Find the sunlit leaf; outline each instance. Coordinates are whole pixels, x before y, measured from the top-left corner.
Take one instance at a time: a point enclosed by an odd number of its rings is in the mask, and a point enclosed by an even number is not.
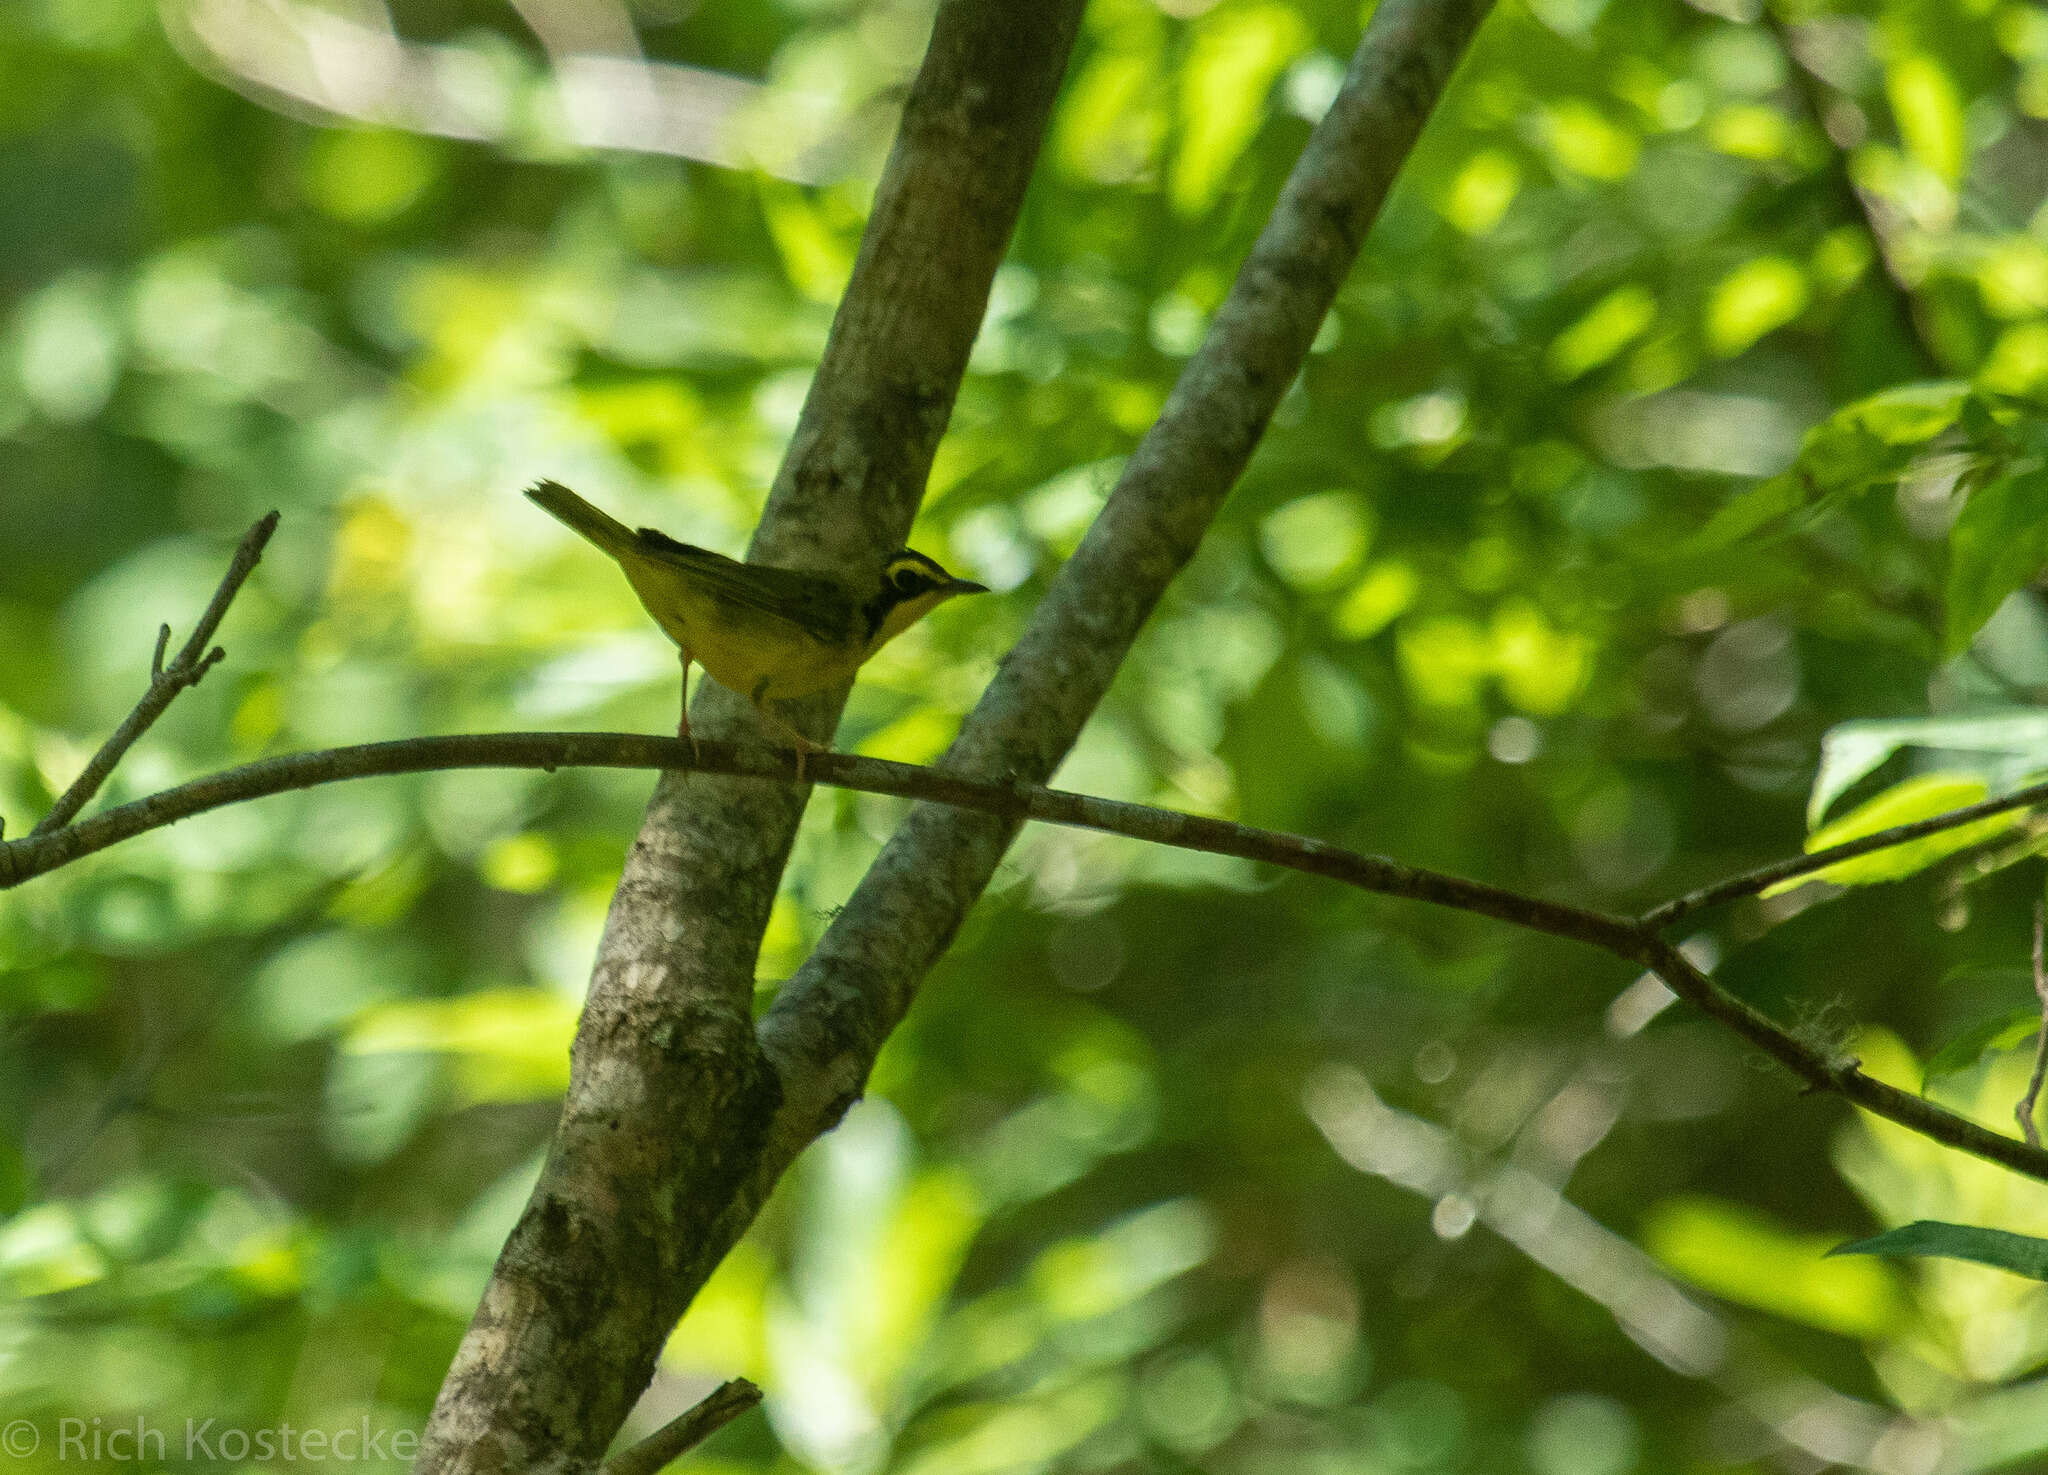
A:
[[[1939,61],[1922,51],[1899,57],[1885,69],[1886,92],[1909,156],[1952,187],[1962,179],[1967,156],[1967,131],[1962,103],[1955,84]]]
[[[1030,1268],[1030,1284],[1051,1315],[1064,1320],[1082,1320],[1112,1312],[1205,1261],[1215,1248],[1215,1230],[1208,1211],[1191,1200],[1177,1200],[1151,1206],[1128,1215],[1093,1238],[1068,1240],[1049,1247]]]
[[[79,269],[62,276],[21,305],[15,328],[15,371],[22,389],[34,405],[52,420],[83,421],[98,413],[112,394],[120,371],[123,340],[109,284],[101,273]]]
[[[526,894],[538,893],[553,883],[559,868],[559,857],[555,846],[548,836],[531,832],[517,835],[501,836],[491,842],[480,859],[479,872],[490,885],[504,891]]]
[[[1371,566],[1338,606],[1332,618],[1338,633],[1348,639],[1363,640],[1377,634],[1409,608],[1420,588],[1420,578],[1409,564],[1396,561],[1381,561]]]
[[[1337,491],[1296,498],[1268,515],[1260,527],[1260,543],[1270,563],[1290,584],[1307,589],[1324,589],[1346,578],[1366,553],[1372,527],[1371,508],[1356,493]]]
[[[1941,753],[1945,770],[1976,775],[1992,790],[2009,788],[2021,778],[2048,765],[2048,712],[2008,711],[1964,717],[1855,721],[1838,724],[1823,737],[1821,760],[1808,805],[1807,824],[1815,828],[1836,799],[1894,755],[1909,748]]]
[[[1788,473],[1773,477],[1744,490],[1723,504],[1701,528],[1681,545],[1680,552],[1691,553],[1711,551],[1735,543],[1799,508],[1805,502],[1805,492],[1798,477]]]
[[[1656,311],[1655,297],[1641,284],[1630,284],[1613,290],[1576,322],[1553,339],[1545,363],[1554,377],[1568,382],[1611,360],[1653,323]]]
[[[15,1298],[40,1296],[88,1285],[102,1278],[109,1269],[106,1257],[68,1204],[48,1203],[29,1208],[0,1224],[0,1281]]]
[[[754,1241],[744,1240],[728,1253],[697,1295],[666,1345],[662,1358],[664,1366],[709,1375],[763,1377],[766,1371],[765,1320],[775,1267],[767,1253]]]
[[[1403,622],[1397,634],[1397,652],[1404,677],[1419,701],[1432,706],[1453,709],[1473,706],[1493,665],[1492,644],[1486,632],[1473,622],[1458,616],[1434,616]]]
[[[2035,321],[2017,324],[2005,330],[1993,346],[1980,373],[1980,381],[1986,389],[2017,395],[2037,393],[2043,384],[2048,382],[2048,323]]]
[[[1567,709],[1589,675],[1589,643],[1583,636],[1556,628],[1535,605],[1519,600],[1509,600],[1496,609],[1492,624],[1494,665],[1504,694],[1520,710],[1535,716],[1553,716]]]
[[[1988,789],[1982,779],[1936,772],[1907,779],[1809,835],[1804,848],[1810,854],[1887,829],[1928,819],[1977,803],[1985,797]],[[1947,857],[2015,827],[2019,820],[2015,814],[1991,816],[1850,859],[1772,887],[1762,894],[1771,896],[1817,880],[1845,886],[1874,884],[1908,878]]]
[[[872,1306],[863,1330],[862,1360],[869,1386],[886,1395],[914,1357],[922,1350],[976,1233],[984,1222],[986,1208],[964,1173],[940,1171],[921,1175],[907,1187],[870,1262]]]
[[[1875,261],[1875,250],[1866,231],[1856,226],[1843,226],[1826,234],[1815,248],[1810,259],[1811,271],[1816,285],[1824,294],[1846,290],[1860,279]]]
[[[317,207],[344,222],[363,227],[381,226],[405,213],[428,189],[437,175],[434,147],[419,135],[393,130],[331,130],[316,135],[305,163],[305,192]]]
[[[349,1053],[366,1056],[420,1052],[447,1056],[456,1064],[458,1084],[469,1099],[506,1101],[546,1098],[562,1092],[568,1081],[568,1045],[575,1027],[576,1007],[558,995],[535,989],[493,989],[442,1000],[421,999],[386,1005],[365,1013],[350,1032],[344,1045]]]
[[[1742,352],[1764,335],[1800,316],[1808,302],[1808,290],[1804,273],[1798,265],[1784,257],[1766,256],[1752,259],[1723,278],[1715,288],[1708,303],[1705,326],[1708,343],[1715,353],[1725,357]]]
[[[1957,380],[1937,380],[1904,384],[1869,396],[1841,409],[1833,418],[1835,422],[1859,425],[1890,445],[1921,445],[1954,424],[1961,414],[1971,391],[1968,382]]]
[[[1829,1256],[1903,1256],[1952,1258],[1987,1265],[2035,1280],[2048,1280],[2048,1240],[1989,1228],[1922,1220],[1828,1250]]]
[[[1259,127],[1274,80],[1311,40],[1307,25],[1295,8],[1273,2],[1217,9],[1198,23],[1190,53],[1181,73],[1181,113],[1183,129],[1172,167],[1170,188],[1175,207],[1187,215],[1201,212],[1217,199],[1226,173]]]
[[[1441,206],[1447,218],[1468,236],[1482,236],[1495,228],[1513,202],[1521,186],[1521,168],[1511,156],[1494,148],[1477,151],[1454,176]]]
[[[1706,1197],[1687,1197],[1664,1201],[1653,1209],[1644,1228],[1644,1243],[1651,1253],[1693,1284],[1720,1297],[1843,1335],[1870,1338],[1884,1335],[1897,1324],[1905,1309],[1897,1284],[1876,1266],[1829,1263],[1830,1241],[1826,1236],[1792,1233],[1752,1208]],[[1839,1273],[1854,1265],[1854,1274]]]
[[[1138,11],[1126,16],[1113,41],[1094,54],[1072,82],[1063,101],[1051,143],[1052,159],[1070,177],[1112,184],[1136,178],[1154,166],[1167,126],[1162,58],[1163,43],[1158,13]]]
[[[1752,160],[1772,160],[1786,153],[1792,134],[1791,126],[1784,114],[1774,108],[1759,104],[1731,104],[1716,111],[1707,124],[1707,137],[1712,146],[1725,153]]]
[[[784,269],[792,285],[813,301],[828,303],[837,301],[852,270],[858,220],[829,218],[831,196],[813,196],[796,188],[763,179],[759,184],[764,218],[780,253]]]
[[[1640,153],[1639,137],[1615,123],[1591,103],[1573,98],[1546,108],[1543,119],[1545,139],[1560,165],[1593,179],[1609,181],[1623,179],[1634,170]]]

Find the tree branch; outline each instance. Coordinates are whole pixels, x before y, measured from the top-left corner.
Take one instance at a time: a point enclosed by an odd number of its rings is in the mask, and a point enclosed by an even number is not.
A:
[[[937,771],[833,755],[809,758],[805,777],[939,801],[914,811],[757,1032],[751,1014],[753,961],[802,802],[794,756],[702,741],[699,772],[774,783],[682,783],[690,748],[670,739],[598,734],[520,734],[420,740],[278,759],[232,771],[268,793],[348,776],[451,766],[438,757],[547,767],[582,762],[673,769],[661,779],[615,896],[573,1053],[571,1088],[541,1181],[507,1244],[428,1424],[420,1470],[585,1472],[617,1430],[681,1309],[753,1215],[788,1162],[859,1094],[875,1055],[1027,817],[1285,864],[1375,892],[1432,901],[1593,944],[1644,966],[1807,1081],[1959,1148],[2048,1179],[2048,1157],[1831,1060],[1718,986],[1650,930],[1718,899],[1681,898],[1637,924],[1289,836],[1037,787],[1069,749],[1164,590],[1192,555],[1289,388],[1397,172],[1489,0],[1380,0],[1336,102],[1317,128],[1211,330],[1099,517]],[[752,553],[763,561],[848,576],[871,571],[908,530],[1071,46],[1080,0],[945,0],[846,297]],[[219,774],[74,824],[81,800],[46,832],[0,845],[0,888],[189,813],[236,801]],[[706,682],[697,727],[711,735],[752,731],[744,703]],[[1846,857],[1849,845],[1754,884],[1742,877],[1732,897]],[[844,691],[812,703],[799,723],[821,736]]]
[[[799,785],[733,784],[666,774],[657,785],[610,908],[572,1054],[571,1084],[542,1175],[499,1261],[424,1432],[420,1472],[584,1472],[600,1457],[651,1375],[659,1349],[724,1248],[721,1217],[754,1170],[783,1091],[758,1042],[752,1009],[756,956],[807,791]],[[750,554],[761,562],[865,581],[906,538],[1009,239],[1078,27],[1082,0],[943,0],[879,187],[858,258]],[[747,702],[709,682],[701,684],[692,727],[712,739],[760,732]],[[842,687],[794,710],[797,727],[823,738],[846,697]]]
[[[275,510],[258,520],[244,536],[213,597],[175,659],[167,667],[163,661],[171,634],[169,624],[161,626],[152,661],[150,685],[133,709],[31,833],[39,836],[66,826],[95,795],[127,752],[185,689],[196,685],[225,654],[219,647],[207,648],[229,607],[258,562],[280,519]]]
[[[1641,923],[1294,835],[1135,803],[843,754],[805,755],[804,774],[819,784],[908,798],[998,818],[1011,826],[1032,820],[1264,863],[1340,882],[1362,891],[1450,908],[1591,946],[1654,972],[1681,997],[1743,1037],[1814,1089],[1830,1092],[1938,1141],[2048,1182],[2048,1154],[1862,1074],[1855,1063],[1837,1060],[1730,993]],[[55,834],[0,843],[0,889],[19,884],[119,842],[192,816],[255,798],[355,778],[477,767],[618,767],[670,769],[776,783],[793,781],[799,756],[794,751],[623,733],[502,733],[413,739],[282,756],[241,766],[105,811]]]
[[[2048,904],[2037,899],[2033,912],[2032,979],[2042,1016],[2036,1039],[2035,1056],[2027,1088],[2015,1108],[2015,1115],[2023,1136],[2029,1145],[2038,1149],[2042,1144],[2036,1120],[2037,1107],[2048,1072],[2048,956],[2043,949],[2048,947]]]
[[[1491,0],[1384,0],[1376,7],[1335,101],[1314,130],[1201,347],[1186,365],[1158,420],[1139,443],[1112,494],[941,761],[945,771],[1045,781],[1070,749],[1168,585],[1192,556],[1295,379],[1383,201]],[[761,1038],[786,1094],[762,1162],[721,1227],[719,1254],[748,1222],[784,1168],[858,1097],[877,1053],[992,875],[1015,834],[1015,822],[925,806],[906,819],[763,1021]]]
[[[1641,934],[1631,920],[1545,900],[1480,882],[1348,850],[1319,840],[1176,811],[1022,783],[978,779],[937,769],[839,753],[803,754],[804,777],[818,784],[927,802],[997,817],[1016,824],[1031,820],[1197,851],[1269,863],[1372,891],[1471,912],[1631,956]],[[0,842],[0,890],[21,884],[136,836],[217,809],[267,796],[360,778],[470,768],[645,768],[787,784],[796,778],[796,752],[629,733],[514,732],[406,739],[279,756],[232,768],[97,814],[55,834]]]
[[[1919,821],[1889,828],[1830,847],[1777,861],[1721,880],[1664,903],[1642,915],[1640,922],[1649,930],[1661,932],[1697,912],[1765,891],[1782,882],[1821,871],[1841,862],[2048,801],[2048,783],[2040,783]]]
[[[737,1417],[759,1404],[763,1396],[760,1388],[745,1378],[727,1381],[686,1412],[640,1442],[605,1462],[600,1475],[655,1475],[673,1460],[688,1452]]]
[[[1797,1075],[1812,1089],[1840,1094],[1858,1106],[1920,1134],[2035,1179],[2048,1183],[2048,1153],[2023,1141],[1997,1133],[1925,1099],[1864,1075],[1855,1060],[1836,1060],[1782,1028],[1714,982],[1667,941],[1646,937],[1638,956],[1673,992],[1731,1028]]]

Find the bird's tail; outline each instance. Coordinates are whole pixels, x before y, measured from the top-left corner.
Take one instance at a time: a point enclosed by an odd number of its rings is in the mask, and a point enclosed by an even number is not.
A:
[[[543,480],[527,490],[525,495],[553,516],[615,558],[633,549],[638,540],[628,528],[571,490],[551,480]]]

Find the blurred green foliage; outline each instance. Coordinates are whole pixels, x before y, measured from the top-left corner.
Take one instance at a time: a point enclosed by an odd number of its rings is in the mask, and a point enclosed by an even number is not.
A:
[[[2020,0],[1669,4],[1512,0],[1495,15],[1424,138],[1250,473],[1061,776],[1066,786],[1237,817],[1604,908],[1633,908],[1793,849],[1842,800],[1895,819],[2048,768],[2043,439],[2048,373],[2048,18]],[[742,1373],[770,1397],[697,1459],[710,1471],[1651,1472],[1801,1468],[1800,1437],[1876,1468],[1969,1470],[2041,1459],[2048,1319],[2038,1287],[1976,1264],[1824,1261],[1828,1244],[1921,1218],[2048,1233],[2044,1190],[1792,1091],[1722,1035],[1597,956],[1221,859],[1031,831],[883,1058],[870,1098],[806,1160],[682,1325],[637,1426]],[[615,574],[516,497],[542,475],[689,540],[739,550],[801,403],[929,14],[922,0],[393,5],[211,0],[22,0],[0,24],[0,814],[24,831],[141,690],[157,623],[193,618],[246,523],[276,505],[285,523],[221,635],[230,657],[130,756],[111,798],[267,752],[409,734],[542,725],[665,730],[675,714],[674,658]],[[177,826],[0,897],[0,1414],[40,1433],[14,1469],[136,1467],[59,1441],[64,1427],[417,1428],[547,1139],[577,999],[648,776],[488,772],[375,781],[268,800]],[[1192,353],[1358,35],[1356,0],[1096,0],[913,541],[1003,591],[977,619],[932,619],[867,668],[841,746],[918,762],[940,752]],[[1688,944],[1738,991],[1900,1084],[2002,1123],[2025,1082],[2033,828],[1941,866],[1933,853],[1708,916]],[[761,963],[763,1001],[804,955],[902,810],[894,800],[821,791],[805,823]],[[1437,1123],[1459,1146],[1444,1174],[1354,1167],[1303,1106],[1329,1067],[1363,1070],[1398,1121]],[[1688,1362],[1643,1329],[1680,1282],[1711,1312],[1723,1360]],[[673,116],[628,105],[657,80],[724,119],[711,163]],[[1488,1182],[1565,1195],[1585,1216],[1526,1219]],[[608,48],[613,84],[571,85]],[[1948,1422],[1886,1428],[1888,1406]]]

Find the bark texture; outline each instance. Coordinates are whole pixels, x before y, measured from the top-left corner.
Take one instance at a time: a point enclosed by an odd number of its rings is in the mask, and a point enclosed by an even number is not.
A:
[[[667,774],[658,783],[611,908],[573,1050],[569,1095],[538,1185],[500,1258],[430,1417],[417,1467],[421,1472],[585,1472],[602,1454],[650,1377],[658,1351],[712,1263],[702,1251],[739,1188],[753,1176],[780,1089],[757,1044],[752,1015],[754,960],[807,790]],[[946,0],[909,99],[858,260],[751,555],[759,561],[867,579],[904,540],[968,358],[1077,30],[1082,0]],[[707,736],[749,732],[754,718],[739,698],[705,682],[693,720]],[[822,737],[845,699],[843,690],[803,706],[797,724]]]
[[[1296,375],[1395,177],[1492,0],[1383,0],[1360,43],[1338,96],[1313,133],[1215,321],[1098,517],[939,766],[975,776],[1043,782],[1068,752],[1160,597],[1196,549]],[[762,1037],[785,1091],[769,1147],[728,1224],[746,1222],[788,1162],[857,1099],[882,1043],[906,1012],[918,983],[944,950],[1016,833],[1016,821],[921,805],[894,835],[842,912],[763,1022]]]

